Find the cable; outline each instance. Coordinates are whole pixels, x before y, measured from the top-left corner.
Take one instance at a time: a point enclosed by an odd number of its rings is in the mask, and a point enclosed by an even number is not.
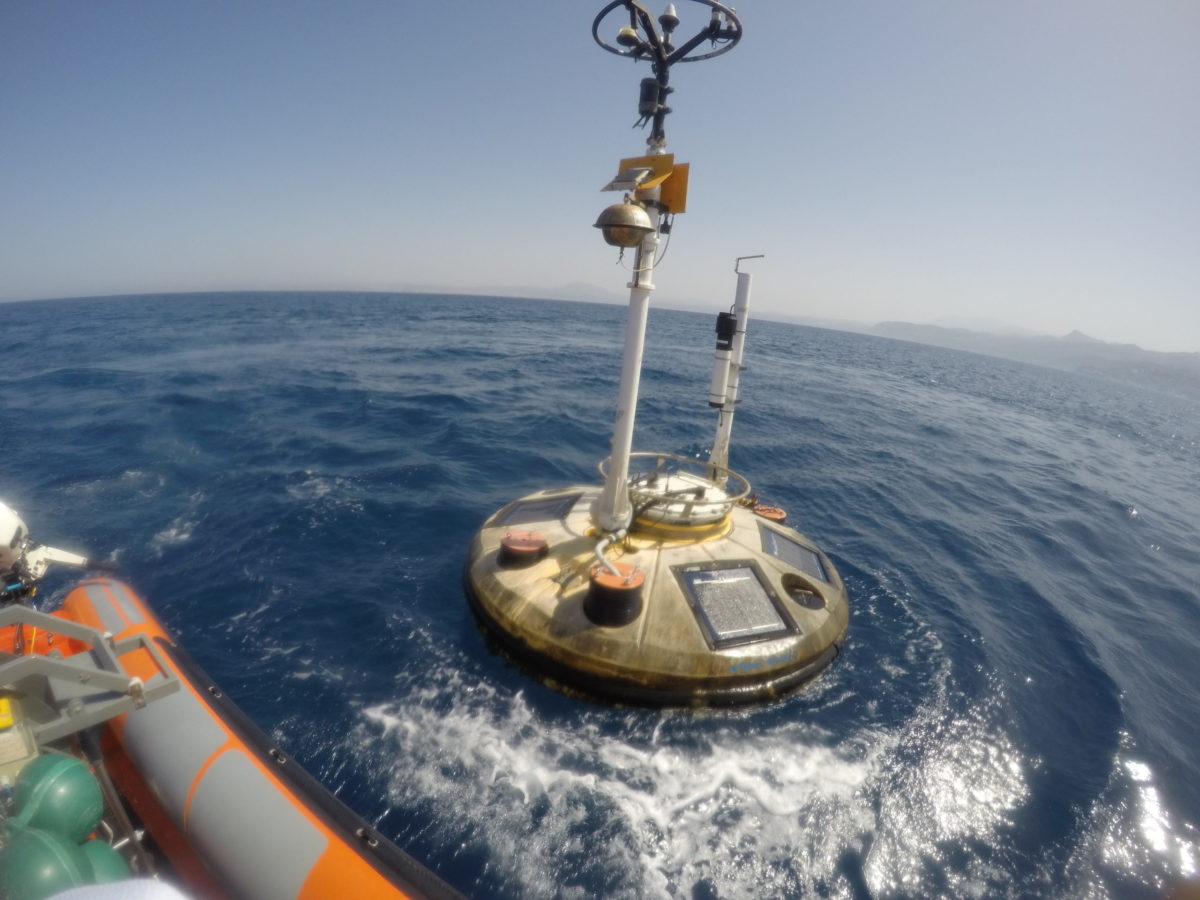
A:
[[[657,253],[652,264],[648,266],[644,266],[636,268],[627,267],[623,265],[624,249],[626,248],[621,248],[617,263],[631,273],[636,274],[656,269],[665,257],[670,246],[673,229],[666,232],[666,240],[663,244],[661,252]]]

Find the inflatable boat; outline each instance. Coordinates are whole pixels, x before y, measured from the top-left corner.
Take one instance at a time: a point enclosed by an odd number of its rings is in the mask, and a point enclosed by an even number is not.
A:
[[[112,578],[93,578],[78,584],[52,615],[15,601],[0,609],[0,789],[0,896],[16,900],[42,900],[70,888],[134,877],[163,878],[191,897],[316,898],[453,897],[456,892],[345,806],[249,720],[170,636],[128,584]]]

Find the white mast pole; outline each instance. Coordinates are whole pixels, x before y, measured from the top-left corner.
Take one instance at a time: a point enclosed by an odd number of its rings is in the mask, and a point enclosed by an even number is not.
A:
[[[639,199],[646,201],[646,209],[653,228],[642,240],[635,255],[633,278],[629,284],[630,297],[621,375],[611,448],[610,465],[603,491],[593,510],[593,519],[600,530],[611,533],[628,527],[632,519],[632,510],[628,491],[629,469],[650,296],[653,290],[652,275],[657,254],[659,215],[657,204],[661,189],[656,186],[640,193]]]
[[[740,373],[746,368],[742,364],[749,314],[753,273],[739,271],[739,264],[743,259],[762,258],[760,254],[753,256],[739,257],[735,265],[737,280],[734,311],[737,323],[730,350],[729,375],[724,404],[719,408],[716,434],[709,460],[710,465],[727,468],[732,426],[736,404],[740,401]],[[727,480],[726,476],[719,476],[714,468],[710,475],[717,484],[723,487]]]

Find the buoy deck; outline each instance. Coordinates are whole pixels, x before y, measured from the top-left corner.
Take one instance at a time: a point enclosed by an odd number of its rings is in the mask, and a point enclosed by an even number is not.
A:
[[[698,537],[666,536],[639,530],[608,548],[606,558],[635,566],[645,577],[643,610],[631,623],[612,627],[596,625],[584,611],[597,540],[589,512],[601,489],[591,485],[541,491],[513,502],[493,515],[474,538],[465,579],[472,605],[484,624],[508,649],[540,673],[589,693],[621,701],[667,705],[741,702],[769,697],[790,690],[818,673],[836,656],[848,625],[848,602],[842,581],[825,555],[797,531],[768,521],[741,506],[731,507],[725,527]],[[503,564],[500,553],[503,534],[517,528],[537,531],[548,543],[545,557],[520,567]]]

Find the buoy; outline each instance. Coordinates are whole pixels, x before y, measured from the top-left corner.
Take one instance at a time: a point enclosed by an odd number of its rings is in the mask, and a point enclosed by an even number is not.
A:
[[[511,530],[502,535],[498,563],[505,568],[516,568],[530,565],[545,557],[548,549],[546,538],[536,531],[524,530]]]
[[[589,571],[590,588],[583,604],[585,614],[592,623],[605,627],[620,627],[633,622],[640,614],[643,608],[642,591],[645,581],[645,574],[629,563],[616,562],[606,565],[598,563]],[[616,572],[610,570],[610,565]]]
[[[716,430],[708,455],[634,451],[633,442],[649,308],[665,239],[677,214],[685,213],[690,166],[665,150],[669,70],[675,63],[704,60],[728,52],[742,37],[741,21],[727,0],[702,0],[682,6],[698,13],[695,35],[686,39],[673,3],[656,21],[638,0],[608,0],[591,26],[593,38],[606,52],[650,64],[655,77],[642,79],[638,104],[639,124],[651,126],[646,155],[623,158],[603,190],[625,195],[596,220],[606,242],[633,254],[610,456],[598,465],[603,484],[553,485],[513,500],[486,519],[471,543],[463,582],[474,614],[502,647],[552,684],[599,699],[636,704],[694,706],[772,700],[814,678],[837,657],[849,623],[849,597],[832,563],[811,540],[786,525],[783,509],[758,504],[748,479],[729,468],[732,423],[743,394],[752,274],[740,267],[763,253],[735,257],[736,290],[732,306],[718,314],[707,401],[716,414]],[[615,31],[610,14],[620,19],[615,44],[601,36]]]

